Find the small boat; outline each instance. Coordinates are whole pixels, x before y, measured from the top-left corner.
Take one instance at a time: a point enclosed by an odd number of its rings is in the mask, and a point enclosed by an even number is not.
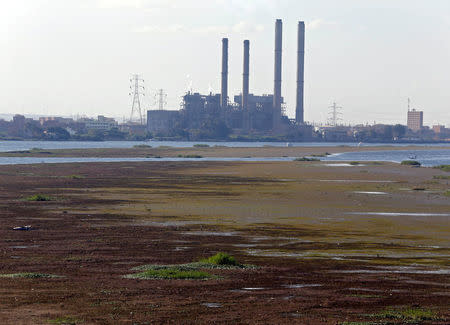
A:
[[[417,156],[413,154],[411,154],[407,157],[410,159],[417,159]]]

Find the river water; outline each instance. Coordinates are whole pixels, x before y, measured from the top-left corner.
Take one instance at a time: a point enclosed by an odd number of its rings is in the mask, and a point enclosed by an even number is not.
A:
[[[439,165],[450,164],[450,144],[428,145],[429,149],[423,150],[391,150],[341,153],[319,158],[323,161],[336,161],[340,162],[351,161],[387,161],[399,163],[404,160],[413,159],[419,161],[422,165],[427,167]],[[50,163],[118,162],[161,161],[291,161],[296,157],[249,157],[219,158],[200,158],[196,159],[188,158],[83,158],[76,157],[70,158],[45,157],[0,157],[0,165],[23,164]],[[85,142],[18,141],[0,141],[0,152],[10,151],[27,150],[34,148],[51,149],[94,148],[130,148],[136,145],[143,144],[151,145],[153,147],[165,146],[178,147],[191,147],[196,144],[205,142],[177,142],[159,141],[141,142],[121,141]],[[286,143],[272,142],[208,142],[207,144],[211,146],[216,145],[234,147],[239,147],[286,146]],[[306,147],[313,146],[318,147],[333,146],[337,147],[342,146],[356,146],[359,144],[353,143],[292,143],[291,146],[301,146]],[[364,144],[364,146],[372,146],[381,145],[386,146],[386,144]],[[449,149],[433,149],[437,146],[444,146]],[[391,146],[397,147],[406,146],[406,144],[395,144]],[[422,144],[415,144],[418,146],[425,146]]]
[[[145,144],[156,148],[161,146],[180,147],[192,147],[196,144],[207,144],[211,146],[244,147],[259,147],[268,146],[285,147],[288,143],[280,142],[198,142],[176,141],[148,141],[144,142],[128,141],[106,141],[102,142],[82,141],[0,141],[0,152],[27,150],[34,148],[47,149],[56,149],[101,148],[132,148],[133,146]],[[355,147],[359,145],[358,143],[334,142],[293,142],[288,145],[303,147],[337,147],[344,146]],[[398,147],[415,145],[419,146],[440,147],[444,146],[450,148],[450,143],[442,144],[399,144],[365,143],[360,146],[391,146]]]

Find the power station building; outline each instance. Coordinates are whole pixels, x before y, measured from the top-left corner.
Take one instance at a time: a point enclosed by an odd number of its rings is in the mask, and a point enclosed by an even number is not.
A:
[[[210,121],[216,121],[224,124],[238,134],[266,134],[275,135],[284,134],[291,129],[302,129],[311,132],[313,128],[304,124],[304,63],[305,41],[305,22],[299,22],[298,29],[297,74],[296,109],[296,115],[295,120],[290,120],[285,114],[285,105],[282,93],[282,43],[283,23],[279,18],[275,24],[274,78],[274,94],[262,95],[258,96],[250,93],[250,40],[243,41],[243,61],[242,90],[241,94],[234,96],[232,103],[228,93],[228,56],[229,46],[227,37],[222,39],[221,86],[221,94],[204,94],[189,92],[183,96],[182,106],[179,111],[148,111],[147,118],[147,127],[149,132],[169,135],[174,132],[169,129],[174,127],[186,130],[200,129]]]

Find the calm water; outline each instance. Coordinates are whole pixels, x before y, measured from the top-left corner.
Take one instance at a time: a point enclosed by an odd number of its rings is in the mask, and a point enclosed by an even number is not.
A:
[[[335,154],[328,157],[319,158],[323,161],[382,161],[399,162],[410,159],[410,156],[416,156],[415,160],[421,162],[423,166],[429,167],[439,165],[450,164],[450,147],[449,149],[431,150],[410,150],[390,151],[358,152]],[[169,161],[173,162],[178,161],[269,161],[292,161],[295,157],[266,157],[262,158],[258,157],[244,158],[240,157],[230,158],[219,158],[215,157],[194,159],[188,158],[76,158],[66,158],[44,157],[40,158],[30,157],[0,157],[0,165],[21,164],[52,163],[59,163],[112,162],[129,162],[158,161],[160,162]]]
[[[450,147],[449,149],[433,150],[434,149],[426,150],[408,150],[388,151],[390,150],[383,151],[361,152],[351,152],[338,154],[334,154],[325,158],[320,159],[324,161],[386,161],[399,163],[405,160],[418,160],[422,165],[427,167],[439,165],[450,164]]]
[[[179,147],[191,147],[197,144],[207,144],[211,146],[246,147],[257,147],[270,146],[283,147],[288,144],[281,142],[197,142],[175,141],[149,141],[145,142],[127,141],[84,142],[74,141],[0,141],[0,152],[10,151],[27,150],[34,148],[49,149],[66,149],[89,148],[131,148],[136,145],[145,144],[154,147],[164,146]],[[358,143],[346,143],[342,142],[338,143],[329,143],[325,142],[321,143],[317,142],[293,142],[289,144],[293,146],[310,147],[324,147],[328,146],[332,147],[345,146],[353,147],[358,146]],[[362,146],[409,146],[412,144],[390,144],[373,143],[369,144],[362,144]],[[450,148],[450,143],[445,144],[426,144],[426,146],[445,146]],[[416,144],[419,146],[424,146],[424,144]]]

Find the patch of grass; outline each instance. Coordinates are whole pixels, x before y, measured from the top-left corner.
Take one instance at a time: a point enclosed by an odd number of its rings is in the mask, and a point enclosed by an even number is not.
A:
[[[450,176],[444,175],[435,175],[434,174],[433,179],[444,180],[450,180]]]
[[[444,195],[450,197],[450,190],[449,190],[445,192],[444,191]]]
[[[434,167],[434,168],[442,170],[446,172],[450,172],[450,165],[441,165]]]
[[[140,144],[138,145],[134,145],[133,148],[140,149],[145,149],[152,148],[152,146],[144,144]]]
[[[196,280],[201,280],[214,278],[215,276],[209,273],[203,271],[193,270],[186,270],[175,267],[170,268],[154,269],[149,270],[139,273],[131,275],[126,276],[126,278],[139,279],[178,279],[187,280],[191,279]]]
[[[300,158],[295,158],[294,161],[305,162],[305,161],[308,162],[320,161],[321,160],[316,158],[302,157],[298,157]]]
[[[234,257],[229,255],[225,253],[220,252],[215,255],[210,257],[209,258],[200,260],[200,263],[218,265],[238,266],[240,265]]]
[[[421,163],[415,160],[405,160],[401,162],[401,165],[412,166],[416,167],[420,167],[421,165]]]
[[[68,325],[75,325],[79,323],[80,321],[77,319],[73,317],[69,316],[61,316],[63,317],[59,317],[52,319],[48,320],[49,324]]]
[[[28,201],[52,201],[53,199],[52,197],[45,195],[41,194],[37,194],[32,196],[31,196],[26,199]]]
[[[349,164],[354,166],[359,165],[360,165],[360,162],[356,161],[353,161],[349,162]]]
[[[326,152],[325,153],[319,154],[312,154],[311,157],[325,157],[331,155],[330,153]]]
[[[40,273],[24,272],[22,273],[2,274],[0,274],[0,278],[27,278],[31,279],[46,278],[56,278],[61,277],[55,275]]]
[[[81,175],[71,175],[69,176],[68,177],[68,178],[73,179],[84,179],[85,177]]]
[[[400,320],[406,322],[419,322],[427,320],[437,320],[438,318],[436,314],[432,310],[428,309],[418,308],[393,309],[389,308],[371,316],[379,318]]]
[[[199,148],[207,148],[211,147],[207,144],[194,144],[194,146],[192,147]]]

